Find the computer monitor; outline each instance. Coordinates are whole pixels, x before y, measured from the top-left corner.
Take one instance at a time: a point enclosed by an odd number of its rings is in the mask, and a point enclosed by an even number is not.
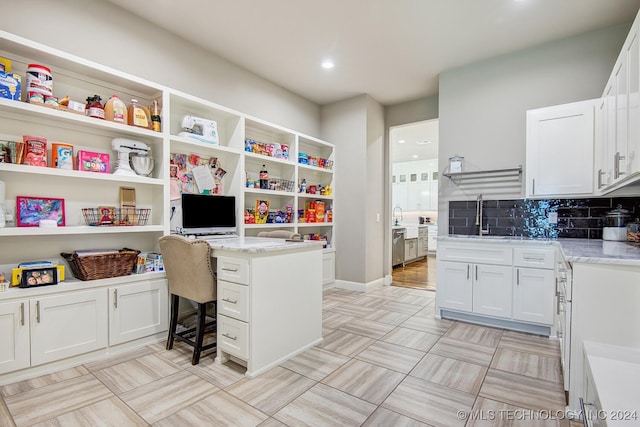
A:
[[[206,235],[207,234],[232,234],[237,233],[235,197],[229,196],[193,194],[183,193],[181,196],[182,234]]]

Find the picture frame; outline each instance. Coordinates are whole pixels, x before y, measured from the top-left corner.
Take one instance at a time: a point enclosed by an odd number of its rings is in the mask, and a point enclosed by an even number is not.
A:
[[[18,227],[39,227],[41,220],[55,220],[58,226],[65,226],[65,199],[59,198],[26,196],[16,196],[16,221]]]
[[[55,266],[45,268],[23,270],[21,274],[21,281],[19,285],[20,288],[25,288],[50,285],[54,285],[58,283],[57,267]]]

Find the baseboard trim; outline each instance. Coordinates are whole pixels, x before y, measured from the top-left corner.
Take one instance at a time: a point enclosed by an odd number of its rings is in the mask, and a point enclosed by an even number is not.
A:
[[[342,289],[363,292],[365,292],[384,286],[385,278],[379,278],[367,283],[349,281],[341,280],[336,280],[335,284],[335,288]]]

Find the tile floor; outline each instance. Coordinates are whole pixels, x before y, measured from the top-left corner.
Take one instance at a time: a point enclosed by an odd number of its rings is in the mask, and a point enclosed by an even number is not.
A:
[[[178,342],[172,351],[165,351],[162,343],[30,380],[0,387],[0,426],[258,426],[474,426],[579,426],[566,420],[539,420],[564,409],[558,342],[545,338],[456,322],[434,319],[434,292],[391,286],[364,293],[330,289],[324,293],[323,343],[253,379],[244,378],[241,367],[234,364],[216,364],[211,355],[205,355],[198,366],[190,366],[190,348]]]

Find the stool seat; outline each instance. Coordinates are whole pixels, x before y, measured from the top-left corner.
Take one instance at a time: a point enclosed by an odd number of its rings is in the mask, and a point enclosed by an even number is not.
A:
[[[212,321],[206,323],[206,312],[207,304],[213,303],[214,307],[217,300],[216,283],[216,274],[212,266],[210,247],[206,241],[198,239],[191,240],[181,236],[172,235],[160,237],[159,244],[171,297],[171,308],[169,332],[166,346],[167,350],[171,350],[176,339],[194,347],[191,363],[195,365],[199,363],[201,352],[217,347],[215,342],[207,345],[203,345],[205,333],[211,331],[216,324],[215,313]],[[196,322],[194,327],[178,332],[177,331],[180,298],[184,298],[194,303],[197,308]]]

